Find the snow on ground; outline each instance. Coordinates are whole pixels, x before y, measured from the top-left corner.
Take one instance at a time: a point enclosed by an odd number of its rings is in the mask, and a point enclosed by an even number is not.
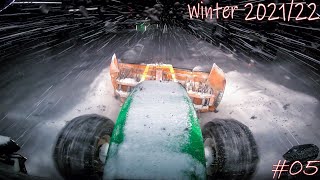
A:
[[[5,136],[0,136],[0,145],[4,145],[8,143],[10,140],[10,138]]]
[[[88,86],[82,96],[75,97],[81,102],[72,107],[63,113],[55,116],[50,117],[47,122],[42,123],[32,129],[32,130],[38,133],[31,138],[30,139],[31,142],[35,142],[36,144],[31,147],[22,148],[22,154],[26,154],[25,150],[32,150],[31,155],[26,162],[27,169],[30,174],[35,175],[41,174],[41,176],[46,177],[54,177],[57,179],[63,179],[56,173],[55,167],[51,158],[52,154],[52,149],[54,148],[57,136],[61,129],[65,126],[67,122],[79,116],[87,114],[96,114],[104,116],[109,118],[114,121],[116,120],[120,107],[120,101],[114,98],[113,93],[113,89],[110,78],[109,73],[109,69],[105,67],[99,74]],[[61,100],[65,100],[68,101],[69,96]],[[47,174],[49,170],[51,174]],[[42,164],[42,166],[38,165]]]
[[[89,86],[85,94],[81,99],[81,101],[86,103],[80,103],[75,106],[68,112],[63,115],[60,119],[70,120],[78,116],[89,114],[98,114],[109,118],[115,122],[118,115],[118,110],[119,112],[121,102],[114,97],[114,90],[111,81],[110,73],[109,72],[109,68],[105,68],[93,81]]]
[[[224,96],[218,109],[219,113],[206,113],[200,114],[200,120],[202,125],[209,121],[213,121],[217,118],[226,119],[232,118],[237,120],[248,126],[252,132],[259,148],[260,160],[256,174],[256,178],[272,176],[272,164],[277,163],[281,159],[283,154],[295,145],[311,143],[320,146],[320,132],[317,130],[320,125],[319,118],[316,113],[319,109],[319,101],[315,98],[309,95],[289,89],[283,86],[265,79],[263,76],[252,73],[242,73],[235,71],[231,71],[226,74],[227,83]]]
[[[130,84],[137,85],[139,82],[136,81],[136,79],[130,78],[123,78],[125,79],[120,79],[119,82],[122,83]]]

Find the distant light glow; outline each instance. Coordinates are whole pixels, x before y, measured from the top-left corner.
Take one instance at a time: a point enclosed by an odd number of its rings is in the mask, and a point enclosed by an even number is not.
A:
[[[97,10],[99,8],[95,7],[93,8],[87,8],[85,9],[89,11],[92,10]],[[69,9],[69,12],[75,12],[79,11],[79,9]]]
[[[15,2],[12,4],[62,4],[62,2],[46,2],[32,1],[24,1],[22,2]]]

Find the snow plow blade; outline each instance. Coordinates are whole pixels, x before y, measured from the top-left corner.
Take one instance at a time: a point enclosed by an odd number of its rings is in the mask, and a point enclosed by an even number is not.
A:
[[[195,108],[198,112],[202,112],[215,111],[219,104],[222,98],[224,91],[226,83],[224,72],[214,63],[210,72],[210,73],[203,72],[199,72],[190,70],[174,68],[171,64],[133,64],[119,63],[115,55],[113,55],[110,66],[110,74],[112,83],[114,90],[115,96],[119,97],[122,102],[125,100],[135,86],[141,82],[147,80],[174,81],[180,83],[186,90],[189,96],[192,100]]]

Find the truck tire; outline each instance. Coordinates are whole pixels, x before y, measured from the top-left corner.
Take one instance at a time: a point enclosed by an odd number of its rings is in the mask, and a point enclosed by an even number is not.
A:
[[[252,134],[248,127],[241,123],[235,120],[230,119],[230,120],[216,119],[204,125],[202,132],[205,148],[206,156],[210,161],[207,160],[207,175],[208,179],[234,179],[239,180],[246,179],[250,179],[255,171],[257,163],[259,159],[258,154],[258,149],[256,143]]]
[[[100,179],[103,174],[103,168],[104,164],[99,158],[99,152],[101,144],[101,140],[106,139],[106,135],[107,136],[111,137],[114,125],[114,123],[110,119],[97,115],[94,114],[90,115],[86,115],[77,117],[70,121],[62,130],[59,135],[54,149],[53,158],[57,169],[62,176],[66,179]]]

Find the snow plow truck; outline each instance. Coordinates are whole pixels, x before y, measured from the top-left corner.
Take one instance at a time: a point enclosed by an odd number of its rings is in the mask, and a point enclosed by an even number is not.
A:
[[[115,122],[106,117],[94,114],[79,116],[68,122],[58,136],[53,151],[53,157],[57,170],[64,179],[247,179],[251,177],[255,170],[258,159],[258,150],[254,139],[248,127],[238,121],[230,119],[214,119],[201,127],[198,117],[199,113],[211,112],[216,111],[224,92],[226,81],[224,73],[215,63],[210,72],[202,72],[175,68],[169,64],[132,64],[120,63],[114,54],[109,68],[114,94],[122,103],[118,117]]]

